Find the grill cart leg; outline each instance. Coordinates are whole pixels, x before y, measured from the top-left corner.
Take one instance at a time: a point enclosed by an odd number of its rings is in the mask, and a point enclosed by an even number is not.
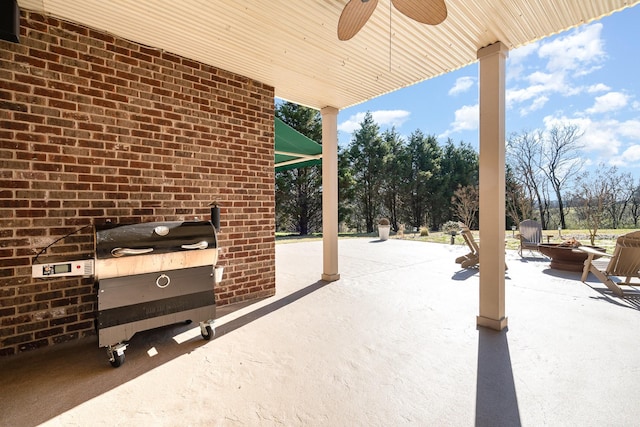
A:
[[[215,326],[213,326],[214,322],[212,319],[204,322],[200,322],[201,334],[204,339],[208,341],[212,339],[215,335]]]
[[[128,345],[124,343],[120,343],[113,346],[107,346],[107,353],[110,363],[112,367],[116,368],[120,366],[124,363],[125,359],[125,355],[124,353]]]

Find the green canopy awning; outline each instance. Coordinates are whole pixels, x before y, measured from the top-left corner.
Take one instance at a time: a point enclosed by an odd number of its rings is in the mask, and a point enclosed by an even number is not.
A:
[[[280,119],[275,116],[275,170],[280,171],[308,166],[317,164],[321,164],[322,152],[322,145],[300,133],[285,123]]]

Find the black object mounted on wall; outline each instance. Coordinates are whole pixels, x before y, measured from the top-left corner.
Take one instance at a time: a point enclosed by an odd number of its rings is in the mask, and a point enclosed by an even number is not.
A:
[[[211,214],[211,222],[218,233],[219,231],[220,233],[220,206],[216,203],[218,202],[213,202],[208,206],[210,206]]]
[[[16,0],[0,0],[0,39],[12,42],[19,43],[20,25],[20,11]]]

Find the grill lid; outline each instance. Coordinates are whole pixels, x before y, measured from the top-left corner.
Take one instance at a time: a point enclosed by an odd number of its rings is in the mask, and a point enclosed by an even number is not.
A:
[[[204,249],[213,249],[217,247],[217,241],[214,226],[208,221],[176,221],[172,222],[152,222],[133,224],[121,224],[107,223],[95,226],[96,259],[116,258],[135,255],[159,254]]]

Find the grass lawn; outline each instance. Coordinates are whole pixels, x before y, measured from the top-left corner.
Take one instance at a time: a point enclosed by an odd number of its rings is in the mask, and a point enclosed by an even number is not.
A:
[[[560,243],[565,240],[570,238],[574,238],[584,245],[589,245],[590,243],[588,230],[582,229],[574,230],[563,230],[560,238],[557,230],[543,230],[543,240],[546,241],[549,235],[549,243]],[[606,249],[610,254],[615,246],[615,241],[617,237],[635,230],[636,229],[604,229],[598,231],[595,241],[595,245]],[[420,236],[419,233],[406,233],[401,238],[435,243],[450,244],[451,240],[451,236],[442,232],[430,232],[428,236]],[[293,242],[303,239],[307,240],[312,239],[320,240],[323,236],[319,233],[306,236],[301,236],[289,233],[276,233],[276,243],[282,243]],[[519,241],[517,237],[517,230],[515,233],[510,230],[505,231],[506,249],[518,250],[519,246]],[[378,238],[377,233],[360,234],[354,233],[339,233],[339,238],[367,237],[374,238]],[[465,245],[463,238],[458,234],[454,239],[455,244]],[[479,233],[476,229],[473,233],[477,241],[479,241]],[[392,232],[391,239],[400,238]]]

